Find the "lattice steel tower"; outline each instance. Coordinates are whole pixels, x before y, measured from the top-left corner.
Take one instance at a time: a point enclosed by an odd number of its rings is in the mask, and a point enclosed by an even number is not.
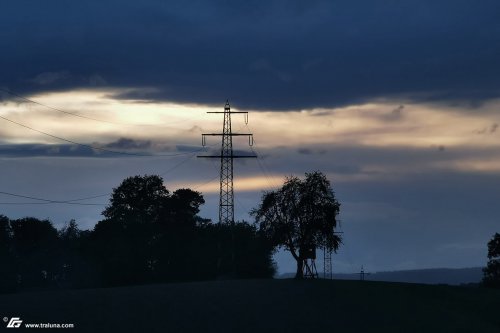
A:
[[[235,112],[230,110],[230,105],[227,100],[223,112],[206,112],[209,113],[224,113],[223,129],[222,133],[206,133],[202,134],[202,145],[206,146],[206,136],[222,136],[221,152],[220,155],[211,155],[197,156],[203,158],[220,158],[220,189],[219,212],[219,222],[222,223],[234,224],[234,200],[233,177],[233,158],[254,158],[258,156],[254,155],[234,155],[232,139],[233,136],[247,136],[249,141],[249,145],[253,146],[253,134],[249,133],[232,133],[231,120],[231,114],[245,114],[245,123],[248,123],[248,112]]]

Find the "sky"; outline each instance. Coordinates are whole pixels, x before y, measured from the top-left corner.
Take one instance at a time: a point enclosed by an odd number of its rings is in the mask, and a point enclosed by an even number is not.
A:
[[[221,142],[211,137],[203,149],[200,134],[221,131],[222,116],[206,112],[222,111],[227,98],[233,111],[249,111],[248,125],[240,114],[233,115],[233,132],[254,133],[255,145],[250,148],[245,138],[234,138],[236,153],[258,153],[259,159],[235,160],[235,218],[253,221],[248,212],[258,205],[263,192],[278,188],[287,176],[319,170],[327,175],[341,205],[340,217],[344,243],[333,259],[333,272],[377,271],[442,267],[485,266],[488,240],[499,230],[500,200],[500,2],[489,0],[477,2],[461,0],[295,1],[277,0],[259,1],[225,0],[191,1],[129,0],[111,1],[20,0],[3,3],[0,15],[0,166],[0,213],[12,218],[31,216],[50,219],[58,228],[74,218],[84,230],[98,222],[112,190],[128,175],[161,174],[169,191],[186,187],[201,191],[207,200],[200,215],[218,220],[218,161],[199,159],[195,156],[218,151]],[[275,257],[281,273],[294,271],[294,261],[288,253],[278,252]],[[13,196],[6,193],[54,201],[72,201],[64,204]]]

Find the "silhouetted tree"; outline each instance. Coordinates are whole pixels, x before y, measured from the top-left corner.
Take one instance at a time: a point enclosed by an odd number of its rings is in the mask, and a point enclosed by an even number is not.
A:
[[[62,228],[58,232],[59,239],[63,242],[71,243],[76,240],[79,239],[81,232],[76,221],[72,219]]]
[[[167,205],[167,201],[170,196],[169,192],[163,184],[163,179],[159,176],[151,175],[128,177],[121,183],[119,187],[115,188],[110,199],[110,204],[101,214],[108,219],[125,221],[148,222],[154,222],[158,221],[162,211]]]
[[[200,206],[205,203],[201,193],[188,189],[178,189],[171,194],[164,186],[162,177],[145,175],[126,178],[112,193],[109,204],[102,213],[105,219],[97,223],[92,231],[80,230],[75,220],[70,221],[57,232],[50,221],[31,218],[12,220],[0,215],[0,268],[1,291],[37,287],[56,287],[63,288],[109,286],[156,282],[213,279],[223,277],[241,278],[256,277],[272,277],[275,271],[274,263],[272,259],[273,246],[265,236],[248,223],[238,223],[233,226],[225,225],[213,225],[210,220],[198,217]]]
[[[281,189],[264,193],[261,204],[251,212],[259,225],[259,229],[270,241],[274,247],[283,247],[291,253],[297,264],[296,278],[303,278],[302,268],[304,250],[311,247],[322,247],[336,251],[341,243],[341,238],[333,232],[337,226],[337,217],[340,207],[329,182],[325,175],[320,172],[306,173],[306,178],[302,180],[296,177],[288,177]]]
[[[243,221],[236,223],[232,226],[224,225],[226,228],[226,234],[232,233],[231,237],[234,237],[234,250],[235,264],[234,268],[236,277],[247,278],[272,278],[276,272],[276,268],[272,256],[274,252],[273,246],[263,233],[259,232],[255,226]],[[233,230],[227,230],[231,228]]]
[[[148,253],[151,251],[151,242],[154,238],[154,233],[152,224],[145,221],[138,223],[136,216],[130,220],[125,217],[121,217],[118,219],[108,219],[98,222],[95,226],[90,238],[91,245],[90,252],[92,259],[101,275],[101,279],[104,285],[117,285],[142,283],[146,282]]]
[[[0,292],[13,291],[16,286],[16,273],[14,269],[14,255],[12,247],[12,232],[10,224],[10,220],[4,215],[0,215]]]
[[[197,215],[200,205],[204,203],[204,199],[200,193],[187,189],[179,189],[172,194],[164,187],[162,178],[154,175],[128,177],[118,187],[114,189],[110,201],[110,205],[102,212],[106,219],[98,223],[95,227],[91,238],[95,246],[93,252],[105,282],[113,285],[117,284],[140,283],[153,281],[180,280],[186,279],[192,269],[192,264],[190,260],[192,251],[196,246],[196,225],[200,219]]]
[[[20,283],[24,286],[33,286],[38,287],[48,285],[53,278],[58,269],[58,262],[57,258],[58,254],[58,235],[57,231],[49,220],[41,220],[30,217],[10,221],[12,233],[12,243],[16,258],[16,270],[20,277]]]
[[[93,261],[89,255],[89,249],[92,245],[89,241],[91,232],[87,230],[83,230],[79,229],[77,222],[72,219],[62,228],[58,231],[59,241],[60,255],[58,256],[59,260],[58,285],[61,287],[87,287],[96,286],[96,269]]]
[[[165,280],[186,280],[201,279],[199,268],[199,258],[204,250],[200,248],[200,221],[206,221],[197,215],[199,211],[199,207],[205,202],[201,193],[187,189],[179,189],[173,192],[163,213],[160,219],[160,229],[155,238],[153,244],[153,251],[149,259],[152,264],[150,268],[154,270],[154,274],[158,279]]]
[[[201,193],[188,189],[179,189],[175,191],[169,199],[168,210],[165,212],[169,215],[162,217],[169,222],[178,225],[186,227],[193,227],[198,223],[197,215],[199,212],[199,207],[205,203],[205,201]]]
[[[161,176],[151,175],[127,177],[118,187],[114,189],[110,199],[110,204],[102,213],[106,219],[96,224],[93,231],[91,239],[95,246],[92,252],[100,270],[105,284],[114,285],[146,282],[148,273],[151,268],[151,263],[155,261],[152,257],[154,244],[159,238],[160,218],[165,215],[170,196],[169,192],[165,187]]]
[[[10,219],[3,215],[0,215],[0,258],[4,259],[10,255],[11,249],[12,231],[10,225]]]
[[[256,227],[244,222],[237,222],[233,225],[216,223],[203,226],[198,228],[197,239],[190,258],[190,262],[196,270],[194,275],[198,279],[233,278],[272,278],[276,270],[275,264],[272,257],[274,251],[272,245],[265,236],[258,232]]]
[[[10,222],[9,218],[3,215],[0,215],[0,254],[4,254],[8,252],[10,244],[12,233],[10,226]]]
[[[483,269],[484,274],[483,281],[483,285],[490,287],[500,288],[500,234],[496,232],[493,237],[488,243],[488,260],[487,267]]]

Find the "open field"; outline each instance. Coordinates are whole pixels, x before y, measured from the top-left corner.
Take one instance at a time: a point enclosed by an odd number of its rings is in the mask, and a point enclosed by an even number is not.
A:
[[[328,280],[306,281],[284,280],[232,280],[228,281],[198,282],[99,289],[49,291],[0,295],[0,317],[20,317],[26,323],[74,323],[76,327],[71,332],[183,332],[187,331],[206,332],[431,332],[500,332],[500,317],[497,312],[500,307],[500,290],[395,283]]]

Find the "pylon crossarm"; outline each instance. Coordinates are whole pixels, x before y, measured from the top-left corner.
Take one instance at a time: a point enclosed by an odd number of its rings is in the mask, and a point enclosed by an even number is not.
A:
[[[224,156],[218,155],[199,155],[201,156],[197,156],[197,158],[231,158],[231,157]],[[259,156],[255,155],[239,155],[235,156],[232,156],[232,158],[257,158]]]
[[[205,133],[201,135],[204,136],[253,136],[253,134],[249,133]]]
[[[222,114],[226,113],[235,114],[248,114],[248,112],[240,111],[226,111],[228,112],[220,111],[215,111],[213,112],[208,112],[206,113],[213,114]]]

